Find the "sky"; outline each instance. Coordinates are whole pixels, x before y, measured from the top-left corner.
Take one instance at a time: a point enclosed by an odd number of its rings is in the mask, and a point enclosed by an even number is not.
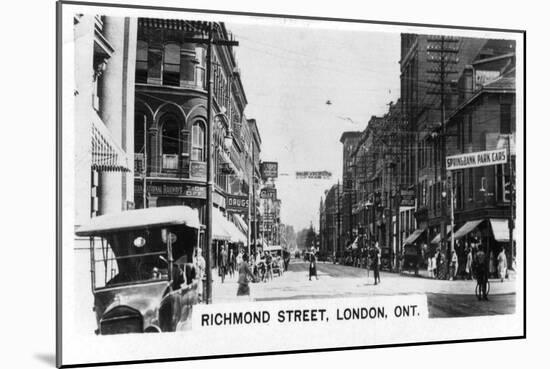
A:
[[[279,178],[275,181],[281,201],[281,222],[294,226],[297,231],[311,225],[318,229],[320,201],[324,194],[342,175],[342,146],[339,140],[343,131],[363,131],[372,115],[384,115],[388,108],[387,104],[399,97],[399,68],[400,34],[357,30],[336,30],[316,27],[314,22],[301,24],[294,21],[292,24],[268,25],[237,23],[226,23],[227,28],[240,43],[235,49],[248,105],[245,111],[246,118],[256,118],[262,141],[261,160],[279,162]],[[296,179],[295,171],[324,171],[330,171],[333,175],[331,180]]]

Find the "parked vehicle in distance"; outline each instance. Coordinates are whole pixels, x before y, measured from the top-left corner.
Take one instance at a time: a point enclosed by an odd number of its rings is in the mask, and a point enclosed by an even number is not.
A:
[[[199,237],[200,224],[197,210],[185,206],[171,206],[165,207],[131,210],[95,217],[75,231],[78,236],[86,236],[90,238],[91,287],[94,298],[94,308],[98,327],[95,334],[109,334],[155,332],[170,332],[189,328],[193,306],[198,302],[198,281],[192,261]]]
[[[415,274],[418,274],[420,256],[419,255],[419,251],[418,246],[410,244],[404,245],[403,262],[403,271],[410,271],[408,272],[414,271]]]
[[[274,245],[270,246],[266,246],[263,251],[269,251],[272,257],[272,271],[273,275],[277,275],[280,276],[282,275],[284,271],[283,250],[281,246],[279,245]]]

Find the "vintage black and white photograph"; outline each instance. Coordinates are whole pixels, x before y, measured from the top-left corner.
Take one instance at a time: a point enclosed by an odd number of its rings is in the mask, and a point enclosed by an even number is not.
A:
[[[523,32],[243,15],[67,4],[61,6],[62,70],[62,178],[63,238],[60,247],[62,326],[58,342],[62,365],[312,350],[411,343],[457,341],[523,336],[524,273],[523,174],[524,127],[523,94],[524,58]],[[242,343],[226,343],[228,334]],[[138,353],[128,346],[147,346]]]

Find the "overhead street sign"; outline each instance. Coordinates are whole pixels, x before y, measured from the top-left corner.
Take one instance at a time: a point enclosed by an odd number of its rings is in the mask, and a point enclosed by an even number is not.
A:
[[[455,170],[467,168],[503,164],[507,162],[507,149],[501,149],[499,150],[484,151],[455,155],[446,157],[446,170]]]
[[[276,162],[262,162],[260,166],[260,168],[261,174],[263,178],[277,178],[278,176],[278,163]]]

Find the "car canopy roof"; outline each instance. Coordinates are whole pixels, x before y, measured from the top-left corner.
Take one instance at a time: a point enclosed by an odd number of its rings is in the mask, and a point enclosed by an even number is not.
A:
[[[88,223],[81,225],[75,232],[77,236],[92,236],[121,231],[153,227],[158,227],[174,225],[184,225],[188,227],[197,229],[201,226],[198,215],[198,211],[187,206],[169,206],[162,207],[131,210],[98,216],[90,219]]]

